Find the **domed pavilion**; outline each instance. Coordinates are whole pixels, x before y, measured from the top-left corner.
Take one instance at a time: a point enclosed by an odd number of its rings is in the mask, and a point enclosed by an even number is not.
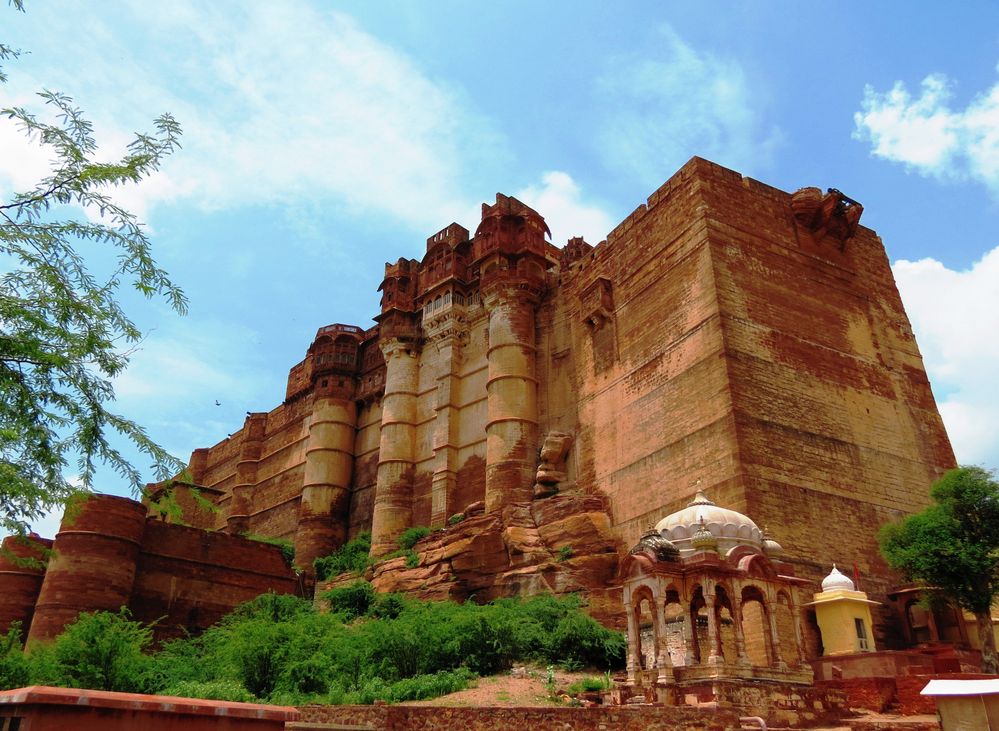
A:
[[[810,685],[814,676],[804,654],[800,607],[811,598],[807,581],[795,577],[791,565],[781,560],[782,547],[745,514],[719,506],[699,491],[687,507],[662,519],[638,541],[621,567],[628,624],[628,684],[663,697],[709,685],[717,690],[717,680],[760,680]]]

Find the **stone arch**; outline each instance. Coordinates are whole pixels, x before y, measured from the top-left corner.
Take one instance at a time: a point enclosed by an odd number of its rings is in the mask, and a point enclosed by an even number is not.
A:
[[[775,622],[780,657],[788,666],[797,668],[800,664],[800,655],[797,636],[796,619],[792,601],[787,591],[779,590],[772,608]]]
[[[686,635],[686,613],[680,590],[672,582],[664,589],[663,604],[663,613],[667,648],[672,666],[683,666],[687,664],[688,650]]]
[[[769,609],[765,594],[758,586],[751,584],[743,587],[741,594],[741,623],[745,645],[746,655],[750,664],[754,666],[768,667],[772,664],[774,655],[772,646],[769,619]]]
[[[735,613],[732,602],[730,591],[726,584],[720,583],[715,587],[715,612],[719,646],[718,651],[725,663],[732,664],[737,662],[738,654],[735,621]]]
[[[655,668],[659,644],[659,629],[657,619],[657,593],[650,585],[643,583],[633,589],[632,593],[631,610],[635,618],[637,633],[639,668],[644,670]]]

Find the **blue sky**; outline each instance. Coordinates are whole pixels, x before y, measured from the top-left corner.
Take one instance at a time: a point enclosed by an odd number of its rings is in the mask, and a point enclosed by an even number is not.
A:
[[[384,261],[423,255],[425,238],[453,220],[474,229],[478,205],[500,191],[521,197],[548,218],[556,244],[580,233],[594,244],[691,156],[700,155],[789,191],[808,185],[838,188],[865,205],[863,223],[876,229],[884,240],[959,461],[999,467],[999,239],[999,6],[989,3],[775,3],[419,2],[201,2],[29,2],[26,14],[0,8],[0,39],[31,53],[8,65],[9,83],[0,88],[0,105],[38,106],[33,92],[45,87],[70,93],[87,112],[109,156],[160,112],[171,111],[184,127],[183,147],[154,178],[118,196],[148,221],[159,260],[191,298],[191,314],[179,319],[162,303],[129,298],[131,314],[150,332],[118,386],[118,410],[148,426],[152,436],[182,458],[240,428],[245,411],[269,410],[282,399],[288,368],[300,360],[318,327],[335,321],[370,326]],[[0,197],[32,185],[50,157],[4,120],[0,125]],[[120,481],[108,473],[98,488],[122,493]]]

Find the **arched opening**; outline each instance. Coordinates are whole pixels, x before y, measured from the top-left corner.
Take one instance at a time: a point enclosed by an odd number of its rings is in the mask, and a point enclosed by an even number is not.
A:
[[[650,591],[644,591],[639,594],[636,609],[640,654],[640,669],[647,670],[656,667],[657,649],[657,630],[655,620],[655,603]]]
[[[784,591],[778,594],[776,604],[773,608],[781,659],[789,666],[795,668],[800,665],[800,660],[795,627],[795,619],[790,599]]]
[[[689,654],[694,664],[699,664],[706,661],[709,654],[709,648],[707,632],[708,627],[706,606],[702,586],[697,586],[694,591],[689,610],[689,619],[691,628]]]
[[[767,615],[765,600],[761,591],[755,586],[744,587],[742,594],[742,626],[747,658],[752,666],[767,667],[772,664],[772,655],[770,643],[769,619]]]
[[[718,585],[716,589],[715,609],[716,613],[716,625],[718,629],[719,646],[718,650],[725,663],[730,663],[734,664],[737,660],[737,652],[736,639],[731,600],[724,586]]]
[[[677,590],[667,590],[664,606],[664,613],[667,647],[672,665],[683,667],[686,663],[686,641],[684,635],[684,624],[685,612]]]
[[[821,634],[814,609],[806,611],[805,618],[803,636],[803,640],[806,656],[810,660],[822,657],[824,653],[824,647],[822,643]]]

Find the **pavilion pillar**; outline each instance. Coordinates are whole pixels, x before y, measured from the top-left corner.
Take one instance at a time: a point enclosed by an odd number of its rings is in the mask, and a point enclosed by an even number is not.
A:
[[[628,651],[626,664],[627,670],[627,683],[632,686],[636,685],[638,671],[641,667],[639,658],[641,651],[641,645],[639,631],[638,608],[629,604],[627,614],[627,637]]]
[[[768,621],[770,642],[772,649],[772,665],[779,667],[786,667],[781,655],[779,636],[775,615],[772,603],[768,600],[765,611]]]
[[[739,599],[733,598],[732,603],[733,625],[737,658],[737,664],[745,666],[750,665],[746,650],[743,624],[742,605]]]
[[[718,664],[723,660],[719,654],[719,649],[720,641],[718,627],[718,620],[716,610],[716,596],[713,592],[704,594],[708,623],[708,636],[709,652],[707,660],[707,664]]]
[[[669,652],[665,619],[665,607],[663,601],[657,600],[655,604],[655,616],[657,660],[657,667],[658,671],[657,682],[661,684],[669,683],[673,680],[671,670],[672,665]]]

